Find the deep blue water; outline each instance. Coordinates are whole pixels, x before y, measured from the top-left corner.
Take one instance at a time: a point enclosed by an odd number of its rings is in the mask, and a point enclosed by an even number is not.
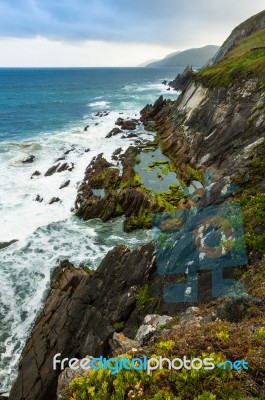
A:
[[[96,106],[92,107],[88,104],[106,101],[107,108],[114,110],[121,108],[140,108],[145,105],[147,100],[153,101],[153,95],[156,89],[155,85],[161,83],[163,79],[173,79],[181,69],[177,68],[81,68],[20,69],[0,69],[0,141],[7,140],[21,140],[36,136],[42,133],[50,133],[62,130],[69,126],[78,124],[85,117],[94,112]]]

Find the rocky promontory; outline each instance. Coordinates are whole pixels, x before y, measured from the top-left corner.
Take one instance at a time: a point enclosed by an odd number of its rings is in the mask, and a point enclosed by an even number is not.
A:
[[[161,224],[160,244],[164,250],[165,271],[159,269],[159,253],[152,242],[132,252],[126,246],[118,246],[109,252],[96,270],[76,268],[67,261],[62,262],[52,275],[50,292],[42,312],[39,316],[21,356],[18,375],[10,394],[10,400],[55,400],[60,370],[52,370],[52,358],[57,353],[61,353],[61,358],[108,357],[124,353],[140,358],[151,355],[170,358],[174,355],[192,357],[212,356],[217,366],[226,360],[247,360],[249,371],[237,370],[226,371],[221,368],[212,372],[181,370],[175,374],[165,368],[147,376],[143,371],[119,371],[114,377],[105,371],[89,371],[86,375],[78,374],[67,381],[67,370],[59,377],[66,387],[58,392],[58,399],[145,399],[156,400],[169,399],[194,400],[261,399],[265,397],[264,353],[265,325],[264,319],[265,301],[265,179],[265,50],[258,45],[265,41],[265,11],[238,27],[227,40],[210,66],[194,73],[189,69],[176,80],[182,92],[176,101],[166,100],[161,96],[142,110],[140,121],[148,131],[155,132],[152,141],[129,147],[124,153],[120,148],[113,153],[112,162],[107,161],[101,153],[92,160],[78,189],[74,210],[76,215],[84,220],[100,218],[104,221],[123,215],[125,231],[152,227],[153,214],[163,212],[166,217]],[[242,236],[230,246],[221,238],[217,247],[223,260],[222,279],[236,278],[241,289],[244,283],[246,293],[236,286],[233,293],[216,299],[212,292],[213,271],[206,267],[198,272],[198,300],[191,302],[166,301],[163,289],[174,284],[186,284],[186,270],[181,274],[175,273],[179,262],[189,257],[196,242],[203,246],[200,229],[195,230],[189,243],[181,241],[182,235],[167,243],[167,233],[177,231],[183,220],[176,217],[171,221],[166,215],[174,210],[199,212],[209,205],[237,205],[241,212],[222,222],[221,227],[231,233],[230,223],[237,228],[242,225]],[[240,250],[247,254],[248,260],[228,269],[222,250],[234,260]],[[181,244],[180,256],[173,266],[169,265],[167,255]],[[184,232],[193,233],[193,227],[187,224]],[[59,172],[57,164],[51,173]],[[125,129],[134,129],[135,122]],[[119,126],[125,125],[120,119]]]

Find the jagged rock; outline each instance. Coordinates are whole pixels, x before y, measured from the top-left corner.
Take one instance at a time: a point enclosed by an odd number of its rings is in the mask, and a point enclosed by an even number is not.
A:
[[[68,155],[69,153],[75,150],[75,146],[71,146],[71,148],[65,151],[64,154],[64,155]]]
[[[86,369],[83,369],[79,364],[78,368],[74,370],[70,368],[65,368],[61,374],[60,374],[58,379],[57,394],[57,400],[64,400],[69,397],[70,393],[69,392],[69,385],[72,380],[77,377],[84,376],[86,376],[90,368],[86,367]],[[92,357],[87,356],[86,358],[90,360],[94,358]]]
[[[43,200],[43,198],[39,195],[37,195],[35,199],[35,201],[40,202],[44,201]]]
[[[34,176],[39,176],[42,174],[37,170],[31,175],[31,179],[33,179]]]
[[[62,189],[68,186],[69,186],[70,182],[70,180],[66,180],[68,181],[63,182],[59,188],[60,189]]]
[[[174,80],[169,82],[169,86],[178,91],[183,91],[194,77],[194,73],[192,67],[189,66],[185,68],[185,69],[182,73],[177,75],[177,76]]]
[[[161,149],[164,153],[168,154],[181,170],[187,164],[218,170],[223,176],[236,174],[238,167],[243,172],[247,171],[249,161],[253,156],[254,149],[264,138],[265,117],[263,105],[264,99],[259,89],[258,79],[251,78],[244,81],[235,80],[230,86],[226,87],[217,86],[212,88],[205,87],[202,83],[193,78],[175,102],[167,101],[163,108],[158,112],[152,120],[159,135]],[[153,112],[154,106],[149,106],[141,111],[144,124],[148,125],[150,121],[148,116]],[[261,108],[253,114],[253,110],[258,102]],[[247,121],[254,119],[252,125]]]
[[[61,172],[66,170],[71,171],[74,169],[74,165],[73,163],[67,164],[69,163],[65,163],[60,166],[59,167],[56,172]]]
[[[5,248],[18,241],[19,240],[15,239],[7,242],[0,242],[0,250],[1,250]]]
[[[123,333],[119,333],[115,332],[114,331],[113,338],[109,340],[109,343],[112,354],[117,355],[126,353],[131,351],[134,349],[139,349],[140,345],[139,341],[130,339],[126,337],[125,337]]]
[[[86,153],[90,151],[90,148],[87,148],[85,151]]]
[[[23,164],[28,163],[32,163],[35,159],[36,157],[33,155],[29,155],[28,157],[22,160],[22,163],[25,163]]]
[[[112,155],[115,156],[119,155],[122,151],[122,148],[120,147],[114,151]]]
[[[89,125],[87,125],[84,127],[84,131],[87,131],[89,127]]]
[[[163,85],[167,85],[167,80],[163,80],[162,83]]]
[[[54,354],[61,353],[61,358],[84,358],[88,354],[95,357],[112,355],[109,344],[115,330],[114,326],[116,321],[124,321],[123,334],[131,340],[135,337],[137,324],[141,324],[144,315],[151,314],[156,310],[161,314],[168,314],[175,315],[186,306],[180,303],[163,303],[163,291],[164,279],[156,272],[154,246],[150,243],[140,249],[131,251],[125,246],[119,246],[110,251],[103,260],[97,270],[88,274],[84,270],[75,268],[71,263],[64,261],[53,273],[51,283],[51,289],[43,310],[37,319],[35,325],[23,351],[20,359],[18,376],[12,388],[10,395],[10,400],[55,400],[58,377],[61,371],[52,369]],[[138,295],[140,288],[148,284],[150,301],[147,299],[140,313],[138,302]],[[152,301],[155,297],[157,302]]]
[[[133,119],[129,120],[129,119],[126,120],[120,117],[116,120],[115,124],[122,127],[120,128],[123,130],[135,130],[137,126],[138,122],[138,120],[137,119]]]
[[[155,130],[156,128],[155,118],[159,112],[163,109],[167,102],[168,101],[164,100],[162,95],[155,101],[154,105],[149,105],[151,104],[146,105],[140,112],[141,116],[140,121],[143,122],[146,130]]]
[[[45,174],[45,176],[50,176],[54,174],[56,171],[57,173],[57,167],[58,169],[59,165],[58,163],[57,165],[50,167]]]
[[[113,128],[106,136],[106,138],[111,138],[111,137],[116,135],[120,133],[121,131],[122,133],[121,129],[117,128]]]
[[[56,160],[55,162],[64,161],[66,158],[66,156],[62,156],[57,159]]]
[[[69,163],[71,164],[66,163],[62,163],[64,164],[58,164],[49,168],[45,174],[45,176],[49,176],[53,175],[53,174],[58,172],[58,173],[62,172],[66,170],[72,171],[74,168],[74,163]]]
[[[172,317],[165,315],[161,316],[156,314],[151,314],[153,315],[146,315],[144,319],[143,323],[139,328],[135,337],[135,340],[141,342],[139,343],[144,343],[145,341],[150,339],[157,330],[161,327],[165,325],[172,320]]]
[[[55,202],[60,202],[61,201],[60,198],[57,197],[53,197],[49,203],[50,204],[57,203]]]

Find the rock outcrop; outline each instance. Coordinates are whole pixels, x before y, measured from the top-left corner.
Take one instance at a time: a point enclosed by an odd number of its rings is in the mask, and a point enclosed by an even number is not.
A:
[[[113,165],[104,159],[102,154],[93,159],[89,166],[87,167],[84,179],[79,188],[75,204],[76,215],[85,220],[96,218],[100,218],[104,221],[123,215],[125,216],[124,231],[130,231],[140,228],[152,228],[151,215],[155,212],[165,211],[165,204],[149,194],[142,185],[133,167],[138,153],[138,148],[130,146],[123,155],[119,155],[122,165],[121,174],[119,167]]]
[[[136,348],[139,354],[151,354],[155,351],[166,349],[162,354],[172,356],[172,351],[181,356],[208,353],[222,349],[225,359],[249,358],[253,364],[246,379],[248,384],[244,388],[244,397],[264,398],[264,373],[262,368],[264,360],[264,328],[261,324],[265,297],[264,287],[265,243],[264,227],[265,191],[265,99],[263,70],[260,66],[264,51],[250,59],[257,62],[259,68],[241,71],[242,65],[235,66],[233,53],[233,64],[229,66],[229,55],[234,47],[239,48],[241,39],[254,32],[256,23],[261,28],[264,23],[264,13],[260,13],[246,25],[239,27],[225,44],[213,64],[225,58],[225,69],[220,68],[222,72],[229,70],[229,74],[217,79],[214,65],[195,74],[187,73],[188,79],[181,81],[183,91],[176,101],[165,100],[162,96],[152,105],[148,105],[141,111],[141,120],[147,129],[158,131],[157,139],[152,145],[158,145],[171,159],[181,179],[190,179],[191,170],[193,180],[202,170],[205,174],[205,188],[211,187],[211,192],[206,191],[198,203],[201,208],[207,205],[230,201],[222,195],[233,180],[240,184],[239,191],[233,195],[242,206],[242,213],[245,223],[247,249],[253,262],[245,275],[243,269],[237,271],[250,290],[250,295],[217,300],[213,305],[211,288],[212,276],[211,271],[200,271],[198,279],[198,308],[192,303],[164,302],[163,289],[178,281],[184,276],[158,275],[154,246],[150,243],[132,252],[126,246],[118,246],[108,253],[96,271],[77,269],[67,261],[61,263],[52,276],[51,290],[43,310],[37,320],[21,357],[18,378],[11,389],[10,400],[55,400],[59,370],[52,370],[52,361],[55,354],[60,353],[62,358],[82,358],[88,356],[107,356]],[[113,155],[121,165],[109,163],[102,155],[94,158],[86,170],[84,179],[79,188],[75,206],[76,214],[83,219],[100,218],[104,221],[119,215],[125,215],[125,230],[151,226],[150,215],[157,211],[165,211],[165,204],[143,187],[134,169],[139,149],[131,146],[123,155],[119,148]],[[152,347],[158,337],[163,336],[162,329],[165,321],[165,343]],[[164,220],[162,226],[162,233],[172,230],[172,221]],[[175,204],[185,209],[194,204],[177,199]],[[171,385],[172,381],[164,374],[161,385]],[[239,382],[235,376],[235,386],[242,388],[245,381],[244,376]],[[59,172],[62,166],[56,165],[49,173]],[[190,252],[190,246],[184,243],[183,252]],[[231,387],[230,382],[224,381],[228,394]],[[207,387],[207,392],[217,376],[214,375]],[[223,271],[224,279],[230,276],[230,271]],[[199,307],[201,302],[208,303],[204,310]],[[126,130],[125,126],[121,118],[117,123]],[[247,339],[245,344],[242,340],[241,329]],[[64,381],[67,377],[66,370],[61,376]],[[142,351],[146,340],[149,347]],[[247,48],[246,53],[247,58],[252,50]],[[172,243],[175,248],[180,239]],[[174,385],[174,395],[179,396]],[[234,74],[236,66],[240,74]],[[243,394],[237,391],[237,398]],[[172,320],[169,316],[180,317]]]
[[[185,68],[185,69],[182,73],[177,75],[177,76],[174,80],[169,82],[168,85],[177,91],[182,91],[187,87],[190,82],[194,77],[194,73],[192,67],[189,66]]]
[[[131,251],[126,246],[118,246],[109,252],[95,272],[87,273],[81,269],[77,269],[67,261],[61,263],[59,267],[53,273],[51,284],[51,290],[43,310],[36,322],[29,339],[24,349],[20,360],[18,377],[10,393],[10,400],[56,400],[57,381],[61,370],[53,370],[53,358],[55,354],[61,353],[61,358],[83,358],[89,355],[93,356],[108,355],[112,351],[108,341],[113,338],[116,324],[122,322],[123,334],[133,339],[136,333],[136,327],[142,323],[144,315],[156,312],[163,314],[174,314],[183,309],[184,305],[179,303],[166,303],[162,301],[163,286],[166,282],[164,278],[158,275],[156,270],[154,249],[152,244],[147,244],[139,250]],[[141,291],[143,287],[148,288],[148,293],[143,296]],[[113,341],[111,347],[117,347],[117,340]]]

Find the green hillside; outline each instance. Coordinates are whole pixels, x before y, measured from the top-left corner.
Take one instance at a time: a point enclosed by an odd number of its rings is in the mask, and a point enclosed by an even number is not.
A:
[[[234,49],[229,52],[218,64],[206,68],[198,72],[196,76],[208,86],[227,86],[236,79],[239,80],[251,77],[255,77],[259,78],[261,84],[265,84],[265,28],[241,40]]]

